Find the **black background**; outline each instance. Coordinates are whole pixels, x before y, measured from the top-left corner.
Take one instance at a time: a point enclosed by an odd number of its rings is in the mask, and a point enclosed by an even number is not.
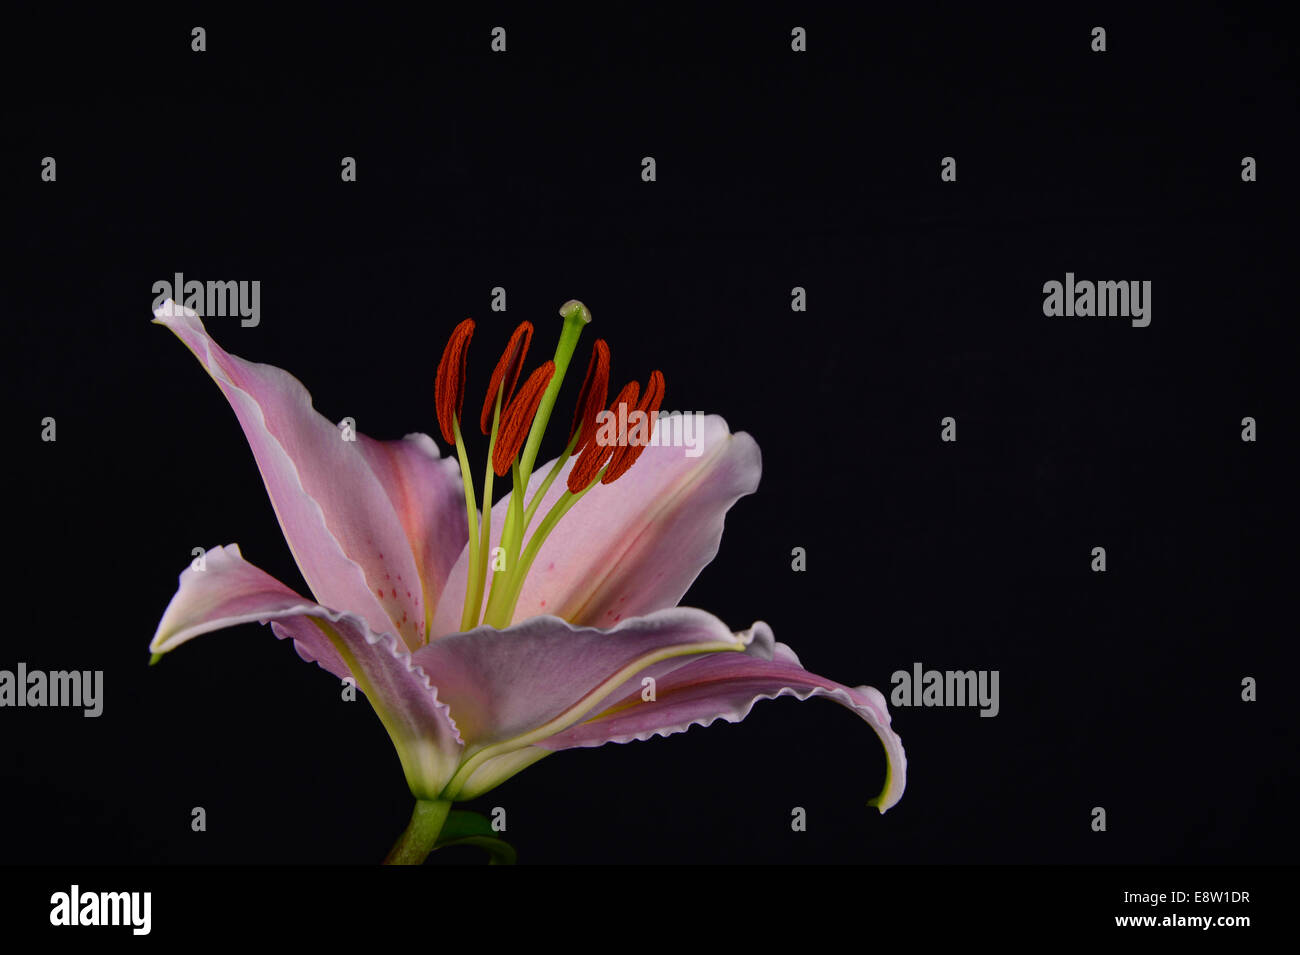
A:
[[[234,415],[185,347],[151,321],[152,282],[173,277],[261,281],[261,326],[210,319],[212,335],[233,354],[287,368],[307,385],[320,412],[382,439],[435,428],[432,373],[451,327],[468,314],[480,321],[470,361],[474,396],[516,322],[537,322],[536,359],[550,351],[565,298],[584,299],[613,351],[616,382],[664,370],[668,409],[715,411],[756,438],[765,456],[761,488],[730,512],[721,551],[685,598],[739,629],[763,618],[813,672],[886,691],[896,669],[999,669],[1002,711],[890,708],[910,758],[907,794],[885,817],[864,806],[883,781],[884,755],[867,726],[826,701],[761,703],[744,723],[549,757],[473,805],[504,808],[522,862],[1279,862],[1295,856],[1294,624],[1279,608],[1291,575],[1279,475],[1290,442],[1291,225],[1295,89],[1289,33],[1251,13],[1191,5],[1149,17],[1091,6],[1048,16],[918,10],[910,19],[830,11],[435,14],[394,21],[189,17],[14,24],[4,37],[5,375],[9,611],[0,667],[104,669],[105,714],[29,709],[0,711],[0,862],[375,862],[411,811],[399,763],[374,713],[256,624],[205,637],[149,669],[146,645],[193,547],[238,542],[246,558],[305,593]],[[1043,317],[1041,285],[1065,276],[1152,281],[1152,323]],[[958,182],[939,182],[940,157],[957,157]],[[807,27],[809,52],[790,52],[791,26]],[[508,28],[508,53],[489,51],[492,26]],[[207,53],[190,52],[191,26],[207,27]],[[958,419],[958,443],[939,442],[943,416]],[[358,182],[340,182],[341,157],[357,157]],[[1243,676],[1259,679],[1259,702],[1240,701]],[[1239,440],[1244,415],[1260,422],[1257,444]],[[1108,28],[1108,52],[1089,51],[1094,25]],[[41,157],[57,158],[58,182],[40,182]],[[1240,181],[1244,155],[1258,159],[1259,182]],[[808,832],[790,831],[791,807],[807,808]],[[58,419],[57,443],[38,440],[45,415]],[[807,288],[807,314],[789,310],[794,285]],[[208,832],[190,831],[191,807],[207,809]],[[1092,806],[1107,808],[1108,832],[1090,830]],[[1108,572],[1088,569],[1096,545],[1108,548]],[[792,547],[807,548],[808,572],[791,572]],[[488,309],[496,285],[508,289],[504,316]],[[658,182],[640,181],[645,155],[656,157]]]

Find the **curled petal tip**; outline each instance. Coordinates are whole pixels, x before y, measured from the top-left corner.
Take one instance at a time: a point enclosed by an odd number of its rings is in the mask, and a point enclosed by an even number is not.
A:
[[[179,313],[183,314],[182,306],[169,298],[151,311],[154,317],[150,320],[154,324],[166,325],[166,319],[174,317]]]

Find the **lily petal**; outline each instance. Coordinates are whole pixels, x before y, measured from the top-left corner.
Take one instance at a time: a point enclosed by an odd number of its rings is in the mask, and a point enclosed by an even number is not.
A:
[[[424,671],[391,633],[374,633],[358,615],[334,611],[306,599],[244,559],[234,544],[207,551],[202,571],[191,565],[180,576],[178,589],[167,608],[149,647],[156,653],[165,653],[202,634],[250,622],[271,623],[277,637],[292,639],[300,655],[341,678],[351,678],[370,701],[397,748],[412,792],[421,798],[435,798],[452,776],[464,746],[448,708]]]
[[[501,632],[488,626],[443,637],[413,654],[414,663],[437,676],[440,696],[450,707],[467,746],[464,762],[447,795],[468,798],[458,787],[487,760],[507,755],[571,727],[647,667],[672,658],[729,651],[723,655],[738,655],[744,648],[749,634],[733,634],[717,617],[693,608],[673,608],[627,621],[609,631],[575,626],[555,616],[535,617]]]
[[[518,623],[531,617],[550,613],[576,624],[609,628],[625,620],[676,606],[697,576],[718,552],[726,511],[741,497],[756,490],[762,469],[758,444],[746,433],[731,434],[721,416],[702,416],[697,456],[688,456],[684,447],[649,445],[632,468],[611,485],[598,485],[576,504],[542,546],[521,591],[512,622]],[[458,629],[460,608],[446,601],[435,611],[433,633],[440,636]],[[576,457],[569,459],[539,507],[533,528],[562,494]],[[511,499],[509,494],[492,508],[493,547],[498,546]],[[462,594],[469,556],[463,552],[450,572],[448,591]],[[526,499],[531,500],[554,461],[537,468],[529,482]],[[661,418],[655,425],[657,435],[666,422]]]
[[[426,519],[411,516],[405,527],[396,501],[407,501],[418,477],[433,477],[432,499],[404,509],[422,513],[442,507],[442,499],[457,492],[445,488],[445,473],[436,467],[412,465],[412,448],[403,445],[385,460],[372,441],[345,441],[337,427],[314,410],[308,390],[290,374],[271,365],[251,363],[225,352],[210,338],[197,314],[168,300],[156,312],[156,321],[170,328],[199,359],[229,401],[247,437],[288,544],[311,591],[323,605],[347,608],[361,615],[374,632],[397,631],[410,648],[424,643],[428,616],[425,591],[440,592],[442,581],[426,582],[420,572],[436,570],[441,561],[411,549],[410,527],[425,527]],[[460,548],[467,538],[464,520],[446,522],[447,539],[438,546]]]
[[[468,541],[468,529],[463,486],[458,463],[454,457],[443,457],[430,436],[413,432],[400,441],[378,441],[358,433],[357,443],[375,475],[388,493],[394,509],[405,531],[423,588],[424,626],[422,633],[427,633],[433,610],[438,605],[451,568]],[[458,607],[461,595],[455,594],[451,603]]]
[[[873,728],[884,746],[888,763],[885,786],[872,803],[883,813],[897,803],[903,794],[906,776],[906,756],[899,737],[892,729],[885,697],[871,686],[848,687],[805,670],[790,647],[774,641],[770,628],[759,621],[752,629],[752,639],[744,654],[720,654],[690,659],[656,679],[655,701],[644,701],[639,680],[629,683],[593,716],[536,744],[546,750],[599,746],[609,742],[626,742],[682,732],[694,725],[706,726],[719,718],[733,723],[743,721],[757,701],[787,696],[802,700],[817,696],[826,696],[855,712]]]

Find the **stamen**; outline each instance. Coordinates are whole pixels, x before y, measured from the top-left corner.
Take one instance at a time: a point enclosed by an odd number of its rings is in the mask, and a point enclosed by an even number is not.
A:
[[[626,472],[636,461],[648,445],[653,431],[654,425],[665,391],[665,381],[661,372],[656,370],[651,373],[645,394],[636,410],[643,415],[645,431],[644,441],[633,441],[628,435],[625,443],[616,448],[601,483],[611,484]]]
[[[501,388],[501,407],[507,408],[522,369],[534,329],[532,322],[524,321],[516,328],[509,341],[491,376],[480,420],[482,434],[490,435],[498,389]]]
[[[542,397],[555,372],[555,362],[547,361],[533,372],[503,413],[492,459],[493,470],[497,476],[504,476],[517,456],[528,434]]]
[[[594,431],[592,437],[583,449],[568,476],[566,483],[570,492],[576,494],[586,489],[597,476],[601,469],[618,449],[617,442],[602,443]],[[636,381],[632,381],[624,386],[609,409],[615,420],[619,420],[622,410],[622,420],[626,420],[627,413],[623,408],[635,406],[638,400],[640,388]]]
[[[610,368],[610,355],[608,346],[603,339],[597,339],[594,344],[586,375],[579,393],[569,440],[572,449],[570,454],[577,454],[590,440],[594,433],[597,414],[604,408],[607,399]]]
[[[449,446],[455,443],[454,421],[461,417],[465,394],[468,345],[475,329],[475,322],[468,318],[456,326],[445,348],[437,369],[435,381],[435,408],[441,435]]]

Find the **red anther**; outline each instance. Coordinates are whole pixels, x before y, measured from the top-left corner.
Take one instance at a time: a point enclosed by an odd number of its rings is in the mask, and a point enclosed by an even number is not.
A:
[[[571,454],[577,454],[589,443],[594,432],[597,415],[605,406],[608,395],[610,360],[609,348],[603,339],[597,339],[594,344],[586,375],[579,394],[569,440],[573,440],[575,434],[580,436]]]
[[[544,393],[555,372],[555,363],[548,360],[530,375],[503,413],[493,453],[492,465],[496,476],[505,476],[523,445]]]
[[[644,442],[631,440],[630,435],[626,442],[616,448],[601,484],[611,484],[625,473],[635,462],[648,445],[665,391],[665,381],[661,372],[656,370],[651,373],[645,393],[636,410],[644,415]],[[639,430],[637,425],[629,425],[629,431]]]
[[[599,439],[597,431],[593,431],[591,438],[586,443],[569,473],[566,483],[568,490],[575,494],[584,490],[596,477],[600,470],[618,449],[616,441],[604,445]],[[622,418],[625,422],[628,413],[627,409],[635,406],[639,396],[639,385],[635,380],[624,386],[609,409],[616,422]]]
[[[456,443],[453,422],[461,417],[463,407],[466,383],[467,349],[475,328],[475,322],[468,318],[456,326],[447,343],[437,369],[435,381],[435,403],[437,419],[442,437],[450,445]]]
[[[516,328],[494,370],[491,377],[481,417],[481,430],[484,435],[490,434],[493,420],[498,389],[502,387],[501,404],[503,414],[509,404],[529,347],[534,328],[531,322],[524,321]]]

